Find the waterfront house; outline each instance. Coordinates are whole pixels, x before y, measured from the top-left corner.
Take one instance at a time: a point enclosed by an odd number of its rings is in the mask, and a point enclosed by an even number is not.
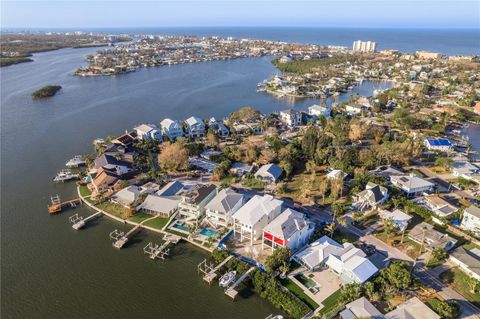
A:
[[[191,138],[199,138],[204,136],[205,134],[205,125],[203,121],[200,118],[192,116],[193,117],[188,118],[185,122],[187,126],[187,135]]]
[[[213,116],[209,121],[209,129],[213,130],[219,137],[227,137],[230,133],[229,129],[220,121],[217,121]]]
[[[361,114],[363,110],[363,106],[362,106],[358,104],[348,104],[347,106],[346,104],[345,110],[348,115],[353,116]]]
[[[112,202],[123,206],[125,207],[129,207],[139,198],[141,194],[146,193],[149,189],[134,185],[130,185],[125,188],[122,189],[111,196],[110,199]]]
[[[232,216],[244,203],[244,195],[239,193],[235,191],[230,188],[222,189],[205,207],[206,215],[206,220],[215,227],[228,227],[232,222]]]
[[[408,226],[409,222],[412,220],[412,216],[409,215],[398,209],[393,210],[395,211],[381,210],[379,213],[380,218],[384,220],[390,219],[395,227],[397,227],[400,231],[404,231]]]
[[[309,239],[313,234],[315,228],[313,223],[306,218],[304,214],[289,208],[288,208],[278,216],[263,229],[262,248],[267,247],[271,247],[273,250],[279,247],[287,247],[293,250],[295,250],[307,244]]]
[[[453,149],[453,145],[452,144],[449,140],[445,139],[425,139],[425,146],[426,146],[428,150],[433,151],[447,152],[452,150]]]
[[[141,140],[147,140],[145,139],[152,140],[157,140],[161,141],[162,139],[162,134],[161,132],[156,125],[150,124],[142,124],[140,125],[135,127],[134,130],[137,134],[137,138]]]
[[[391,175],[390,178],[390,182],[395,186],[399,188],[408,196],[412,197],[425,192],[431,192],[434,188],[434,184],[424,179],[414,175]]]
[[[181,198],[180,196],[160,196],[156,194],[149,194],[141,204],[137,206],[136,210],[148,214],[153,215],[157,215],[165,218],[169,218],[178,210],[178,206],[180,202]]]
[[[441,248],[447,251],[454,247],[457,241],[451,237],[447,234],[442,233],[434,229],[433,225],[429,224],[425,222],[421,222],[421,223],[413,227],[409,232],[408,237],[413,240],[420,244],[424,243],[424,247],[428,250],[432,250],[436,248]]]
[[[133,131],[133,132],[124,131],[126,132],[112,140],[113,145],[114,144],[121,145],[125,147],[128,147],[132,145],[135,141],[137,137],[137,133]]]
[[[480,208],[473,205],[465,209],[463,213],[463,217],[460,226],[461,228],[471,232],[477,235],[478,237],[480,234]]]
[[[280,111],[280,116],[281,118],[288,126],[293,127],[302,125],[302,113],[299,111],[293,109],[290,109],[286,110]]]
[[[196,222],[204,215],[205,211],[205,207],[208,202],[215,196],[216,192],[216,186],[212,184],[205,185],[201,184],[198,184],[193,187],[182,191],[178,194],[181,196],[181,200],[179,204],[179,218],[183,220],[188,223],[192,223]]]
[[[162,120],[160,124],[162,133],[164,135],[166,135],[169,140],[172,141],[177,140],[175,139],[184,135],[184,133],[182,127],[182,126],[179,121],[174,121],[169,118],[165,118],[167,119]]]
[[[240,177],[245,175],[251,172],[253,168],[253,166],[246,163],[239,162],[235,162],[231,165],[230,172],[230,173],[234,174]]]
[[[95,177],[92,178],[92,182],[88,184],[87,188],[88,187],[92,193],[93,198],[98,194],[112,190],[116,190],[120,188],[119,185],[119,180],[118,176],[110,171],[103,168],[99,168],[96,173]]]
[[[425,208],[426,208],[432,212],[439,217],[446,217],[458,211],[458,207],[454,206],[438,195],[428,195],[423,198],[422,202]]]
[[[476,248],[470,249],[466,249],[462,246],[457,248],[450,252],[449,256],[449,260],[453,263],[458,266],[458,268],[464,272],[470,277],[472,277],[480,281],[480,249]]]
[[[453,175],[457,177],[461,177],[470,180],[476,181],[480,183],[480,167],[468,161],[455,161],[452,170]]]
[[[184,184],[178,181],[172,181],[166,184],[166,185],[156,192],[156,195],[161,196],[172,196],[176,195],[184,188]]]
[[[313,105],[308,107],[308,114],[312,116],[318,117],[323,116],[327,118],[329,118],[331,115],[331,107],[323,106],[315,104]]]
[[[307,247],[294,255],[293,259],[301,264],[311,271],[318,270],[326,267],[334,273],[339,276],[344,283],[349,283],[354,282],[362,284],[375,274],[377,273],[378,269],[371,261],[367,259],[365,253],[350,243],[346,243],[340,244],[327,236],[324,236],[312,243]]]
[[[262,195],[264,196],[255,195],[232,216],[234,225],[234,235],[240,235],[240,240],[242,243],[244,239],[250,240],[251,245],[253,245],[253,241],[258,239],[262,236],[263,228],[276,218],[282,211],[283,202],[270,195]]]
[[[383,204],[389,197],[389,193],[387,188],[376,184],[371,182],[367,182],[366,189],[354,195],[353,194],[354,205],[353,203],[354,208],[360,210],[360,211],[376,209],[379,205]]]
[[[384,315],[372,304],[364,297],[358,299],[345,305],[345,310],[339,313],[340,318],[343,319],[365,318],[378,319],[383,319]]]
[[[265,182],[270,183],[276,183],[279,179],[283,172],[283,171],[280,167],[275,164],[268,164],[261,166],[258,170],[254,175],[255,177],[260,179]]]
[[[109,155],[104,153],[96,158],[94,161],[93,166],[94,169],[98,169],[107,166],[107,165],[120,167],[124,167],[124,170],[127,170],[132,169],[131,164],[130,162],[125,161],[121,159],[117,159],[117,157],[115,156]]]

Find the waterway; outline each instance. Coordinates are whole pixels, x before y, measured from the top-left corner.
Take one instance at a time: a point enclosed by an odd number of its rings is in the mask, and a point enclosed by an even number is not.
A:
[[[180,244],[172,250],[172,256],[165,262],[153,262],[143,255],[142,248],[150,241],[159,242],[160,236],[146,232],[140,233],[126,248],[119,251],[112,247],[108,237],[110,230],[128,228],[102,217],[82,231],[72,230],[67,217],[75,213],[85,216],[92,212],[84,206],[52,217],[47,214],[46,208],[51,194],[60,194],[64,200],[76,196],[73,184],[55,184],[50,181],[58,170],[62,169],[66,160],[74,155],[91,152],[93,138],[117,134],[142,122],[158,123],[165,117],[184,119],[192,115],[207,118],[213,116],[222,117],[243,106],[249,105],[266,112],[292,107],[303,109],[318,101],[277,99],[270,95],[256,93],[256,84],[276,72],[268,57],[181,65],[144,69],[134,73],[112,77],[83,78],[71,76],[75,69],[84,63],[84,57],[96,49],[66,49],[33,55],[35,62],[0,69],[1,85],[1,244],[2,318],[153,318],[263,318],[272,313],[279,313],[268,302],[249,292],[235,302],[231,302],[218,287],[207,287],[197,274],[196,266],[207,254],[187,244]],[[32,101],[30,93],[46,84],[59,84],[64,88],[52,99]],[[340,98],[345,99],[351,94],[370,95],[374,89],[388,87],[388,83],[366,82]]]

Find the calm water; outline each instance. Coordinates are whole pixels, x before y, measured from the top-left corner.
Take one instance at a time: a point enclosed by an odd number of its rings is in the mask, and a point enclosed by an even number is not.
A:
[[[414,52],[418,50],[425,50],[439,52],[448,55],[480,55],[480,28],[472,29],[430,29],[354,28],[295,27],[198,27],[170,28],[166,27],[157,28],[121,28],[99,29],[82,29],[86,31],[112,33],[147,34],[217,36],[241,38],[252,38],[285,41],[290,42],[311,43],[323,45],[338,45],[351,47],[354,40],[369,40],[377,42],[378,50],[387,49],[397,49],[403,52]],[[78,31],[78,29],[60,29],[67,31]],[[51,31],[55,29],[44,29],[44,31]]]
[[[1,69],[1,242],[2,318],[109,318],[113,317],[160,318],[263,318],[272,313],[278,313],[269,303],[251,293],[235,302],[228,300],[219,288],[206,286],[197,274],[196,265],[207,255],[203,252],[183,243],[173,249],[172,258],[165,262],[153,262],[143,256],[142,249],[149,241],[160,242],[158,236],[143,231],[127,248],[117,251],[111,245],[107,234],[114,229],[124,227],[105,218],[100,219],[85,230],[75,232],[68,223],[68,217],[75,212],[86,217],[88,209],[83,207],[54,216],[48,216],[46,208],[51,194],[60,194],[64,199],[76,196],[73,184],[55,185],[50,180],[71,156],[92,151],[91,142],[94,138],[117,134],[142,122],[157,123],[166,116],[181,119],[194,115],[206,118],[212,116],[222,117],[242,106],[250,105],[267,112],[294,106],[302,110],[318,100],[289,101],[276,99],[269,95],[255,93],[256,83],[276,73],[268,58],[247,59],[144,69],[131,74],[113,77],[79,78],[71,75],[77,67],[84,63],[83,57],[95,49],[66,49],[34,55],[35,62]],[[64,87],[58,95],[46,101],[31,101],[30,92],[46,84],[59,84]],[[369,96],[375,88],[384,88],[389,84],[368,82],[351,92]]]

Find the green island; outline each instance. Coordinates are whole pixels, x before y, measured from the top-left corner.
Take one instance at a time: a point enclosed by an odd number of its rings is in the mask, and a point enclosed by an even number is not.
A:
[[[55,95],[62,87],[58,85],[47,85],[36,91],[32,93],[32,99],[41,99],[51,97]]]
[[[1,57],[0,60],[0,67],[8,66],[21,63],[28,62],[33,62],[33,59],[24,56],[21,56],[17,57]]]

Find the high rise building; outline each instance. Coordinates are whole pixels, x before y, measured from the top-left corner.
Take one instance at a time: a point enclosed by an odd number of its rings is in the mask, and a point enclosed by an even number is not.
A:
[[[368,41],[364,41],[358,40],[353,42],[353,51],[356,52],[375,52],[376,50],[376,42]]]

